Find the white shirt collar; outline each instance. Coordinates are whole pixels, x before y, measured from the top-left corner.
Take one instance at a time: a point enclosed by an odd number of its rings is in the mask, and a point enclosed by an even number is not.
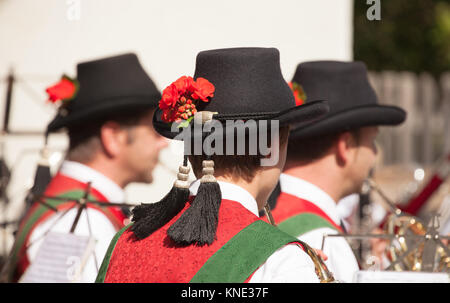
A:
[[[222,196],[222,199],[231,200],[239,203],[248,210],[255,215],[259,217],[259,214],[256,200],[248,191],[237,185],[230,183],[222,181],[217,181],[220,187],[221,192]],[[195,180],[197,181],[192,182],[189,189],[191,195],[196,195],[200,184],[200,180]]]
[[[72,161],[64,160],[59,171],[62,174],[66,176],[74,179],[83,183],[91,182],[92,187],[99,191],[101,194],[107,198],[109,202],[116,203],[125,203],[125,193],[123,189],[109,178],[97,171],[81,163]]]
[[[340,219],[338,211],[336,202],[324,191],[315,185],[305,180],[282,173],[280,176],[280,183],[281,191],[298,197],[302,199],[306,200],[312,203],[318,207],[322,210],[338,225],[340,224]]]

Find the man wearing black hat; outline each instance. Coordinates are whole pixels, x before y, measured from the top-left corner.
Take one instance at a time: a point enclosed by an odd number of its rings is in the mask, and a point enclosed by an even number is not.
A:
[[[159,109],[154,116],[155,129],[168,138],[185,140],[185,144],[200,141],[200,153],[189,153],[185,145],[185,159],[172,189],[160,202],[138,206],[133,211],[133,223],[120,231],[113,240],[102,264],[97,281],[102,282],[317,282],[314,265],[299,241],[258,218],[258,211],[262,209],[278,179],[285,161],[288,129],[319,118],[328,110],[324,102],[312,102],[306,106],[296,107],[293,94],[281,75],[278,50],[271,48],[237,48],[205,51],[198,54],[194,78],[183,76],[164,90]],[[262,160],[269,158],[268,153],[263,154],[259,148],[253,155],[248,150],[259,143],[252,145],[249,138],[255,134],[270,139],[270,153],[279,155],[278,160],[268,166],[262,166]],[[189,187],[187,176],[189,169],[187,161],[188,155],[195,174],[199,179]],[[254,124],[255,128],[249,127],[247,131],[229,126],[238,120]],[[270,124],[276,135],[273,137],[263,130],[264,121]],[[244,142],[245,147],[240,154],[236,154],[236,145]],[[215,144],[208,145],[214,133]],[[223,135],[226,142],[217,139]],[[196,133],[196,126],[201,130]],[[279,141],[274,139],[279,134]]]
[[[329,101],[330,111],[324,118],[315,123],[291,132],[285,169],[280,178],[281,191],[273,211],[273,216],[280,229],[308,243],[313,247],[322,249],[322,241],[324,240],[323,252],[329,257],[326,263],[339,281],[352,282],[354,272],[358,270],[358,264],[350,247],[344,238],[329,238],[323,239],[325,234],[345,233],[337,209],[337,202],[350,194],[359,192],[363,183],[374,164],[377,152],[375,142],[379,125],[397,125],[403,122],[406,116],[405,112],[397,107],[379,105],[375,93],[368,81],[366,67],[362,62],[317,61],[299,64],[293,79],[293,87],[307,100],[322,98]]]
[[[29,210],[21,224],[12,253],[11,278],[18,280],[35,257],[47,231],[67,233],[84,236],[92,235],[96,241],[94,253],[88,260],[81,278],[81,282],[93,282],[97,274],[99,265],[114,234],[128,223],[127,213],[119,207],[106,207],[89,202],[78,218],[78,205],[60,197],[78,199],[88,195],[88,199],[109,203],[125,203],[124,187],[131,182],[152,183],[152,171],[157,164],[159,151],[167,145],[166,139],[159,135],[152,126],[152,117],[161,95],[139,62],[136,54],[126,54],[77,64],[77,80],[64,76],[59,83],[47,89],[51,101],[60,104],[57,116],[48,124],[47,133],[52,133],[66,127],[68,132],[69,146],[65,161],[46,189],[44,195],[48,197],[45,202],[59,211],[55,212],[41,203],[35,203]]]

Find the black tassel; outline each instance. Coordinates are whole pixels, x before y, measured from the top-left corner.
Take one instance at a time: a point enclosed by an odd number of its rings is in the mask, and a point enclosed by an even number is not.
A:
[[[214,162],[210,160],[206,160],[202,162],[203,168],[203,176],[197,194],[192,203],[192,204],[168,230],[168,236],[177,243],[184,245],[195,244],[201,246],[206,244],[211,245],[215,238],[218,222],[218,217],[220,205],[222,200],[220,187],[213,175],[214,171]]]
[[[32,197],[36,197],[43,194],[48,185],[51,181],[52,178],[50,169],[49,158],[49,151],[47,147],[48,139],[48,134],[47,132],[44,141],[44,146],[41,152],[41,159],[39,160],[35,175],[33,187],[31,189]]]
[[[131,228],[135,235],[140,239],[146,238],[173,218],[178,212],[182,210],[189,196],[189,189],[179,188],[174,186],[168,194],[163,199],[156,203],[146,204],[142,204],[134,208],[132,212],[133,216],[132,220],[134,223]]]
[[[49,165],[49,152],[45,146],[41,152],[41,159],[40,159],[36,170],[33,187],[31,188],[31,192],[35,198],[36,197],[42,194],[45,190],[50,182],[52,178]]]
[[[131,229],[138,239],[144,239],[150,235],[155,231],[171,220],[176,214],[182,210],[189,197],[189,185],[187,181],[188,179],[189,169],[187,166],[187,158],[185,158],[185,166],[180,166],[177,180],[169,193],[165,196],[158,203],[142,204],[135,207],[132,212],[133,215],[132,220],[134,223],[131,228]]]
[[[52,178],[50,169],[49,164],[49,152],[46,146],[47,140],[45,138],[45,145],[41,152],[41,159],[39,160],[34,179],[34,183],[32,187],[28,193],[25,198],[25,207],[18,222],[21,222],[22,220],[28,212],[28,211],[36,201],[37,198],[44,193]]]

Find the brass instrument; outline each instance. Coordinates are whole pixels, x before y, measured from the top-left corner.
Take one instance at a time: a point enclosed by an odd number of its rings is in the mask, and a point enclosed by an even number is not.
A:
[[[400,209],[382,192],[378,186],[372,179],[367,179],[368,186],[379,194],[387,204],[393,213],[388,216],[386,223],[386,233],[396,236],[391,238],[391,241],[387,248],[392,264],[386,269],[398,271],[429,271],[450,272],[450,253],[448,249],[441,241],[444,237],[439,235],[437,231],[438,226],[437,221],[435,216],[428,225],[418,218],[404,212]]]
[[[302,241],[298,240],[302,245],[305,251],[314,263],[315,268],[315,272],[321,284],[322,283],[337,283],[332,273],[330,272],[322,259],[309,245]],[[268,203],[266,203],[264,207],[264,211],[266,216],[267,216],[268,220],[271,225],[276,226]]]

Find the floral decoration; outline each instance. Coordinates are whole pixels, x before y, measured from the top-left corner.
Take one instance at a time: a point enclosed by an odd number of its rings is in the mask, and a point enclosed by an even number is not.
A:
[[[63,75],[60,81],[52,86],[47,88],[46,91],[48,95],[48,100],[53,103],[61,102],[64,105],[74,98],[79,88],[78,81],[67,76]]]
[[[306,100],[306,95],[301,85],[295,82],[289,82],[288,84],[291,89],[293,92],[295,99],[296,106],[304,104]]]
[[[189,76],[182,76],[163,90],[162,98],[159,103],[159,108],[163,111],[162,116],[162,120],[169,123],[174,122],[181,123],[182,127],[187,126],[194,116],[197,111],[197,106],[202,102],[209,102],[214,95],[215,88],[214,85],[207,80],[199,77],[195,80]]]

